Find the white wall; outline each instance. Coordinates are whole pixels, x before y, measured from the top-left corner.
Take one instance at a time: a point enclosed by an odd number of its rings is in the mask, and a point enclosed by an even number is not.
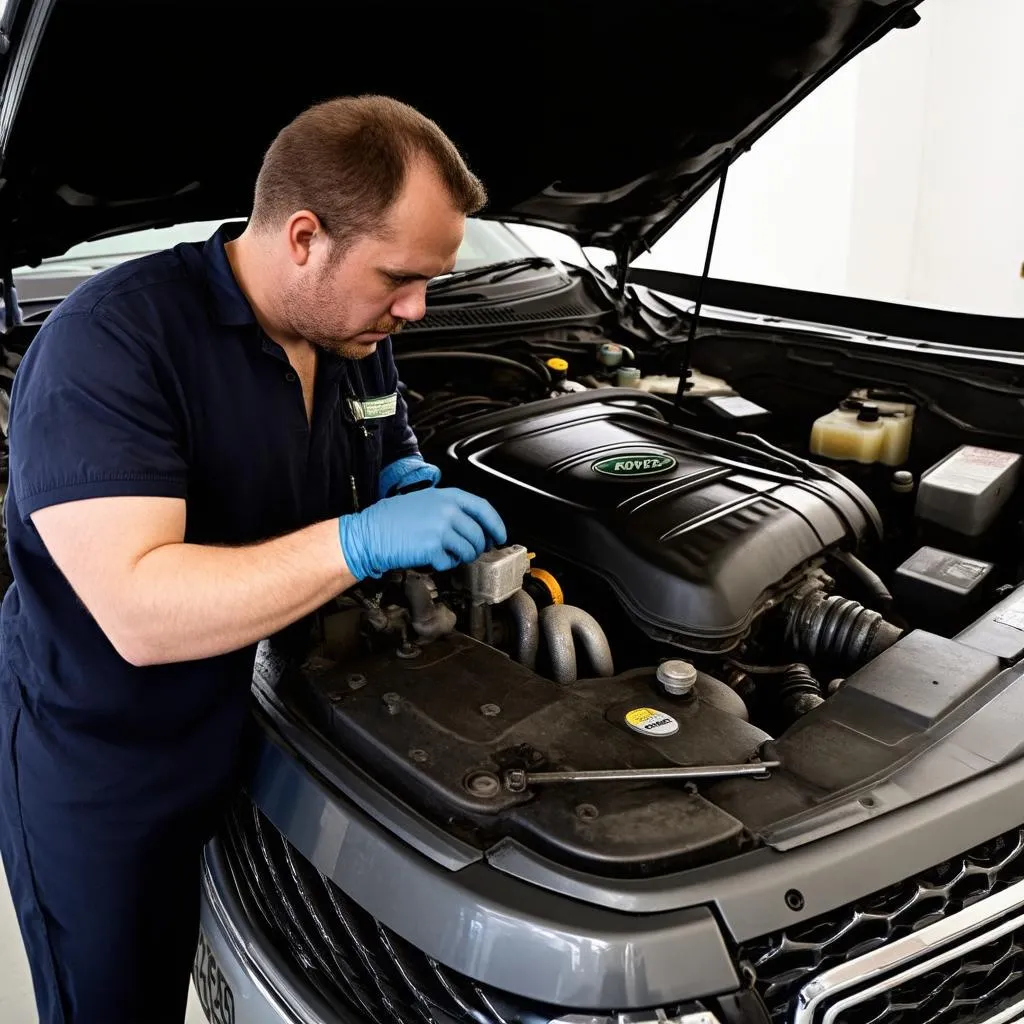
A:
[[[958,307],[973,306],[1009,315],[1024,316],[1024,280],[1021,276],[1024,246],[1024,4],[1021,0],[926,0],[924,16],[932,2],[939,4],[932,27],[920,181],[909,294],[917,302]]]
[[[829,80],[784,119],[730,169],[712,268],[715,277],[1011,316],[1024,316],[1024,95],[1024,0],[923,0],[919,26],[892,33]],[[710,192],[636,265],[701,272],[714,203]],[[571,259],[575,246],[539,230],[523,229],[523,235],[545,252]]]
[[[929,97],[928,74],[931,40],[938,7],[947,0],[925,0],[921,23],[913,29],[892,33],[847,68],[856,79],[857,100],[854,124],[850,126],[855,136],[851,202],[851,229],[846,278],[842,291],[849,294],[905,301],[911,297],[911,271],[917,243],[918,196],[924,165],[925,123]]]
[[[767,284],[790,285],[797,281],[810,290],[832,291],[842,287],[846,278],[854,159],[854,121],[857,79],[849,75],[835,75],[772,129],[729,170],[711,271],[715,277]],[[702,272],[715,201],[713,189],[647,254],[636,261],[636,266],[655,266]]]
[[[791,285],[798,281],[811,290],[833,291],[842,288],[846,278],[846,260],[850,231],[850,200],[853,183],[853,125],[857,80],[849,75],[836,75],[781,121],[729,170],[711,271],[715,277],[768,284]],[[710,190],[652,250],[635,261],[636,266],[658,267],[700,273],[703,269],[715,201],[715,189]],[[571,261],[580,251],[574,243],[542,229],[520,226],[514,229],[542,253]],[[594,250],[595,262],[605,266],[614,259],[609,252]]]

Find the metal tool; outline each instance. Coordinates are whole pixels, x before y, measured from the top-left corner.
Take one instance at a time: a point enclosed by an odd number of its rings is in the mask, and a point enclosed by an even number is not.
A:
[[[766,777],[772,769],[781,766],[778,760],[741,764],[657,768],[548,772],[529,772],[517,769],[504,772],[504,786],[509,792],[518,793],[531,786],[559,783],[606,781],[667,781],[741,777]]]

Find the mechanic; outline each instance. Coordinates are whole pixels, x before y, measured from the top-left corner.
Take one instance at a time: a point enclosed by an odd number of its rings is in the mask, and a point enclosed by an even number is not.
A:
[[[485,203],[484,189],[438,126],[413,109],[386,97],[335,99],[308,109],[282,130],[265,153],[248,222],[223,227],[204,244],[184,244],[98,274],[61,303],[38,332],[15,378],[10,416],[10,479],[6,513],[14,581],[0,612],[0,845],[32,971],[38,1010],[43,1024],[140,1024],[183,1021],[198,928],[200,854],[240,779],[256,643],[309,616],[359,580],[406,567],[452,568],[507,540],[501,518],[482,498],[438,485],[439,471],[421,459],[399,390],[389,335],[424,315],[426,282],[452,269],[467,217]]]

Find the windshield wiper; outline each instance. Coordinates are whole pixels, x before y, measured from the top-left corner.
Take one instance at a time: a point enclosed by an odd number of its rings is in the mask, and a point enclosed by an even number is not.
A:
[[[489,283],[494,283],[516,275],[524,270],[545,268],[554,268],[555,263],[548,258],[539,256],[530,256],[496,262],[477,267],[455,272],[428,285],[428,294],[437,294],[459,286],[466,282],[490,277]]]

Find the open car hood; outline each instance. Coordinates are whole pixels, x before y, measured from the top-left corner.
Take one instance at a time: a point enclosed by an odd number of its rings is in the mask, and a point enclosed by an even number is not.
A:
[[[247,214],[261,156],[279,128],[312,102],[344,93],[384,92],[411,103],[436,120],[459,146],[491,194],[484,216],[557,228],[586,245],[605,245],[627,260],[652,243],[707,190],[726,165],[846,60],[893,28],[913,23],[916,0],[639,0],[609,8],[519,1],[492,20],[478,3],[362,6],[304,0],[266,7],[215,0],[140,3],[136,0],[9,0],[0,28],[10,43],[0,59],[0,255],[6,267],[35,263],[88,238],[151,226]]]

